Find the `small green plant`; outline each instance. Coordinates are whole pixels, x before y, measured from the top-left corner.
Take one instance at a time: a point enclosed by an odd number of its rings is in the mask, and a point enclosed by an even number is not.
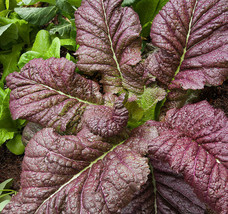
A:
[[[4,181],[5,182],[0,183],[0,212],[2,211],[6,204],[8,204],[10,202],[12,195],[16,195],[17,193],[17,191],[10,189],[9,188],[11,187],[13,179],[11,178]]]

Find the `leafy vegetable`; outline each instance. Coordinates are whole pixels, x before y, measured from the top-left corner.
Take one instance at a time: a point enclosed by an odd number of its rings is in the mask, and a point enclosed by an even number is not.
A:
[[[43,25],[49,22],[56,14],[58,10],[58,8],[54,6],[48,6],[50,7],[38,8],[33,7],[23,8],[15,8],[15,10],[20,17],[24,19],[30,23],[39,25]]]
[[[12,49],[12,51],[8,52],[0,52],[0,62],[2,63],[3,67],[3,73],[0,82],[0,87],[3,88],[5,80],[5,77],[11,73],[18,70],[17,64],[22,48],[24,44],[22,43],[23,44],[14,45]]]
[[[1,183],[0,184],[0,212],[2,211],[5,206],[5,205],[9,203],[11,199],[11,196],[9,195],[16,194],[16,191],[9,189],[12,183],[13,179],[11,178],[12,179],[8,179]]]
[[[162,83],[169,86],[170,89],[176,88],[191,89],[202,89],[205,84],[210,85],[219,85],[228,77],[227,62],[227,38],[226,20],[227,4],[226,0],[215,1],[213,0],[206,1],[202,0],[198,1],[194,0],[188,1],[170,0],[165,6],[153,22],[150,35],[152,40],[152,44],[159,48],[146,59],[148,64],[147,68],[152,75],[157,77],[157,80]]]
[[[58,58],[60,46],[69,44],[76,30],[55,31],[50,34],[45,30],[38,33],[34,45],[25,53],[29,62],[23,66],[20,73],[14,72],[7,76],[7,86],[11,89],[10,110],[14,119],[21,118],[31,121],[24,129],[22,139],[26,147],[21,176],[21,190],[3,210],[2,214],[53,213],[180,213],[202,214],[207,212],[206,206],[221,214],[226,214],[228,210],[227,197],[228,165],[227,161],[228,153],[228,120],[223,111],[214,108],[205,101],[187,105],[180,109],[170,109],[161,121],[155,121],[160,115],[161,108],[167,97],[184,89],[201,89],[206,84],[218,85],[227,78],[226,37],[227,30],[224,19],[226,11],[225,0],[211,1],[199,0],[183,1],[170,0],[153,22],[151,33],[152,45],[158,46],[149,50],[146,44],[141,54],[142,43],[140,36],[141,27],[138,15],[130,7],[121,7],[122,0],[83,0],[80,7],[75,13],[75,21],[77,29],[77,39],[76,64],[64,58]],[[48,32],[71,17],[74,8],[70,2],[63,0],[50,7],[58,8],[56,19],[59,23],[49,25]],[[190,76],[188,70],[183,70],[188,63],[194,75]],[[43,58],[30,60],[35,52]],[[210,72],[218,78],[212,81],[208,76]],[[154,6],[150,18],[151,20],[158,9]],[[129,3],[134,7],[145,0]],[[188,75],[186,79],[182,78],[186,71]],[[71,55],[67,52],[67,58],[72,59]],[[190,85],[189,77],[195,83]],[[148,22],[148,12],[144,18]],[[52,55],[58,57],[45,59]],[[197,62],[202,62],[202,66],[198,66]],[[201,76],[196,78],[196,73]],[[44,47],[40,46],[43,41]]]
[[[122,214],[128,214],[135,213],[139,214],[143,212],[150,214],[152,209],[154,211],[151,213],[181,213],[204,214],[206,210],[205,205],[197,199],[195,194],[190,186],[183,180],[183,176],[174,172],[168,165],[164,163],[154,159],[152,159],[150,163],[153,168],[152,176],[148,178],[148,180],[146,184],[140,191],[136,193],[133,200],[122,210]]]
[[[173,109],[167,112],[167,115],[164,123],[161,123],[159,130],[159,137],[149,143],[149,152],[155,157],[167,161],[175,171],[182,172],[186,181],[194,188],[197,195],[201,200],[210,204],[217,212],[221,213],[227,211],[228,203],[225,191],[227,187],[228,172],[227,169],[228,165],[227,158],[227,143],[228,120],[222,111],[214,109],[205,101],[199,103],[185,106],[179,110]]]
[[[31,60],[36,58],[40,58],[47,59],[53,57],[60,58],[60,53],[61,43],[59,38],[57,37],[52,40],[51,41],[51,37],[48,31],[44,30],[42,30],[37,33],[35,41],[32,47],[31,51],[28,51],[21,55],[20,59],[19,60],[18,65],[20,69],[27,63]]]
[[[87,105],[101,104],[103,99],[99,91],[99,87],[96,83],[81,76],[75,72],[75,64],[63,58],[59,59],[60,60],[52,58],[45,61],[42,59],[34,59],[24,66],[21,73],[13,73],[7,77],[7,85],[12,89],[10,106],[13,119],[22,118],[35,122],[39,121],[42,126],[54,127],[58,130],[63,132],[67,130],[74,133],[81,127],[81,118]],[[34,99],[27,100],[30,95]],[[22,89],[24,93],[19,93]],[[55,117],[52,116],[55,111]],[[55,81],[56,77],[59,81]],[[18,98],[21,101],[18,103]]]
[[[79,69],[87,74],[91,75],[95,72],[101,73],[104,90],[106,92],[118,92],[122,90],[122,87],[125,83],[125,76],[127,76],[128,80],[125,87],[128,87],[130,80],[130,76],[133,80],[141,77],[142,73],[138,74],[133,69],[131,70],[130,66],[135,65],[141,60],[141,44],[139,34],[141,27],[137,16],[131,8],[121,8],[122,0],[104,1],[92,1],[83,1],[81,6],[75,13],[75,20],[77,31],[77,42],[80,46],[77,53],[79,59],[77,65]],[[137,90],[131,86],[132,90]],[[85,11],[89,11],[86,14]]]
[[[132,5],[134,10],[138,13],[142,27],[142,30],[141,35],[145,37],[148,37],[150,33],[150,30],[152,22],[154,18],[162,8],[169,0],[124,0],[122,5],[124,6],[128,6]]]
[[[8,89],[4,90],[0,88],[0,145],[1,145],[6,142],[6,145],[11,152],[18,155],[23,153],[24,151],[24,147],[22,144],[21,137],[18,131],[23,127],[24,121],[20,120],[13,121],[10,114],[9,105],[9,98],[10,90]]]
[[[13,198],[16,206],[11,208],[12,213],[54,212],[54,210],[60,212],[67,210],[77,213],[82,212],[90,212],[94,213],[105,212],[117,212],[120,208],[128,203],[136,190],[146,181],[149,170],[146,163],[146,159],[135,153],[125,146],[121,145],[107,152],[112,146],[103,141],[98,137],[92,135],[84,129],[76,136],[60,136],[54,133],[52,129],[43,129],[41,132],[37,133],[27,146],[26,156],[24,160],[24,169],[21,182],[23,190]],[[62,204],[62,200],[54,200],[61,197],[66,199],[69,203]],[[34,167],[25,167],[32,161]],[[118,200],[119,196],[127,199],[123,201]],[[32,178],[35,177],[42,177],[42,181]],[[33,203],[29,202],[31,197],[35,199]],[[55,206],[49,206],[54,202]],[[10,208],[9,204],[5,211]],[[39,145],[39,150],[35,145]],[[44,135],[47,140],[44,141]]]

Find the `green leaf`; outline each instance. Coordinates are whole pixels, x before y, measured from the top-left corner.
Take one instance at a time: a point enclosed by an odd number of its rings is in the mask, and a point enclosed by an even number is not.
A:
[[[9,189],[11,187],[13,180],[13,178],[8,179],[6,180],[1,183],[0,184],[0,190],[7,189]],[[2,191],[0,191],[0,196],[2,193]]]
[[[42,55],[46,53],[50,47],[51,45],[51,41],[52,43],[51,38],[49,32],[45,30],[40,30],[37,34],[35,41],[32,48],[32,51],[40,53]]]
[[[73,6],[79,7],[81,4],[81,0],[68,0],[69,3]]]
[[[61,46],[63,46],[67,48],[69,50],[76,51],[76,46],[77,48],[76,41],[75,39],[61,39],[60,42],[61,42]]]
[[[154,120],[156,116],[155,112],[157,103],[165,98],[166,94],[166,92],[164,89],[157,87],[153,88],[145,88],[143,94],[139,96],[137,100],[131,102],[127,102],[124,106],[128,109],[129,115],[128,127],[130,128],[134,128],[139,126],[149,120]]]
[[[17,8],[17,1],[15,0],[5,0],[6,9],[11,10],[13,10],[16,6]]]
[[[148,120],[154,120],[155,118],[155,112],[156,104],[160,101],[164,99],[166,95],[166,91],[165,90],[161,88],[156,87],[154,88],[146,88],[141,96],[141,97],[138,101],[139,106],[144,110],[144,115],[142,119],[143,123],[144,122]]]
[[[70,33],[72,27],[72,23],[64,19],[61,19],[61,21],[59,25],[54,25],[49,31],[51,35],[56,34],[54,33],[59,33],[60,36],[64,36],[62,35]]]
[[[67,14],[72,16],[72,14],[73,16],[75,11],[74,9],[71,5],[67,0],[56,0],[56,5],[61,11],[66,13]]]
[[[12,120],[11,115],[9,108],[9,101],[10,93],[10,89],[2,90],[4,89],[0,88],[0,124],[1,134],[2,138],[3,144],[6,140],[11,139],[12,139],[14,132],[15,131],[17,130],[15,122]],[[6,138],[8,139],[5,139]]]
[[[0,131],[5,133],[6,131],[11,132],[7,134],[10,134],[12,132],[15,132],[22,127],[23,127],[25,121],[23,120],[13,120],[11,116],[11,114],[9,108],[9,107],[10,89],[8,88],[5,90],[4,91],[1,87],[0,90],[0,129],[4,131]],[[4,136],[2,135],[4,134],[0,135],[0,136]],[[13,137],[9,138],[11,139]]]
[[[19,134],[17,134],[13,139],[8,141],[6,144],[7,147],[10,151],[11,152],[17,155],[20,155],[24,153],[25,148],[23,144],[21,138],[23,137]]]
[[[57,36],[52,42],[51,39],[49,32],[45,30],[40,30],[37,35],[31,51],[27,51],[26,53],[22,54],[19,60],[18,65],[20,69],[27,63],[31,60],[37,58],[41,58],[46,59],[52,57],[60,58],[60,49],[61,45],[60,40]]]
[[[35,4],[39,2],[46,2],[54,5],[55,4],[55,0],[22,0],[20,5],[31,5]]]
[[[3,63],[3,72],[2,77],[0,81],[0,87],[2,87],[3,88],[5,80],[5,78],[8,74],[18,70],[18,69],[17,65],[18,61],[22,48],[24,45],[24,43],[20,43],[22,44],[15,45],[13,46],[12,51],[13,52],[8,53],[0,52],[0,61],[2,65]]]
[[[0,11],[2,11],[6,9],[5,6],[5,2],[4,4],[5,0],[0,0]]]
[[[8,140],[13,139],[14,135],[14,132],[10,132],[6,129],[2,128],[0,128],[0,146]]]
[[[153,20],[156,15],[168,1],[169,0],[140,0],[134,7],[134,9],[138,14],[140,18],[140,23],[141,21],[142,26],[146,24],[148,22]]]
[[[122,4],[123,8],[125,6],[131,6],[135,4],[141,0],[124,0]],[[153,1],[154,0],[152,0],[152,1]]]
[[[143,117],[144,113],[144,110],[140,107],[136,101],[132,101],[134,102],[127,102],[125,106],[128,110],[129,113],[128,128],[135,128],[139,126],[140,124],[141,126],[141,122],[140,122]]]
[[[0,17],[5,17],[9,14],[10,10],[6,10],[8,9],[0,11]]]
[[[12,25],[13,24],[7,24],[9,25],[1,26],[0,29],[0,36],[2,36],[2,34],[8,30]]]
[[[6,205],[10,202],[11,198],[10,196],[6,198],[4,198],[6,199],[1,202],[0,203],[0,213]]]
[[[41,58],[44,56],[40,53],[35,51],[27,51],[26,53],[22,54],[19,60],[18,65],[19,69],[22,69],[23,66],[31,60],[37,58]]]
[[[5,25],[1,27],[0,28],[0,47],[3,48],[11,42],[18,39],[18,29],[16,25],[12,23]],[[0,23],[1,25],[1,21],[0,19]]]
[[[141,35],[145,37],[149,36],[151,25],[154,18],[162,8],[169,0],[125,0],[122,5],[124,6],[128,6],[132,5],[134,10],[138,13],[142,27],[142,30]]]
[[[18,13],[21,18],[24,19],[30,23],[37,25],[43,25],[47,23],[52,19],[53,19],[56,14],[57,14],[58,8],[55,6],[47,6],[49,7],[37,8],[33,7],[23,8],[15,8],[15,12]]]
[[[76,63],[76,62],[75,58],[68,53],[66,55],[66,59],[68,59],[68,60],[73,62]]]
[[[9,203],[11,199],[11,195],[10,197],[8,194],[4,196],[2,193],[4,192],[2,191],[0,191],[0,212],[2,211],[5,206],[5,205]],[[9,189],[11,187],[13,180],[12,178],[5,180],[4,182],[0,183],[0,190]],[[1,197],[2,196],[4,197]]]
[[[16,29],[14,33],[15,34],[16,34],[18,38],[18,34],[24,42],[25,41],[28,45],[30,41],[29,34],[30,33],[32,29],[30,24],[26,21],[19,18],[18,14],[14,13],[16,12],[11,12],[9,18],[1,17],[0,18],[0,24],[3,25],[11,24],[15,24]],[[9,33],[10,32],[7,32],[7,37]]]
[[[60,40],[57,36],[52,42],[52,43],[49,49],[44,56],[46,58],[52,58],[50,57],[60,58],[60,51],[61,45]]]

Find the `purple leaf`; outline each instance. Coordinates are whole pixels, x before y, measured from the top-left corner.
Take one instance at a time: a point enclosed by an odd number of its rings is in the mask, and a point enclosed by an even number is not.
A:
[[[11,89],[10,104],[10,108],[13,119],[21,118],[41,124],[44,127],[53,127],[60,132],[77,133],[81,128],[81,118],[86,107],[91,104],[100,104],[104,101],[102,95],[99,91],[99,85],[96,83],[81,76],[75,72],[75,64],[63,58],[59,59],[50,58],[46,60],[38,59],[31,60],[28,64],[25,65],[20,73],[14,72],[7,77],[7,86]]]
[[[228,130],[228,121],[225,115],[221,110],[215,109],[205,101],[199,103],[185,106],[181,110],[173,109],[168,111],[164,122],[160,126],[158,130],[160,136],[149,143],[149,153],[158,158],[168,162],[176,172],[182,172],[186,181],[193,187],[196,194],[202,201],[206,203],[217,212],[224,214],[228,212],[228,202],[227,198],[228,192],[228,140],[227,136]]]
[[[123,97],[120,97],[114,104],[114,108],[113,108],[106,106],[98,106],[92,105],[88,107],[84,114],[85,120],[87,125],[92,133],[99,135],[103,137],[110,137],[119,133],[126,127],[128,120],[128,112],[126,108],[124,107],[123,102]]]
[[[80,70],[90,75],[96,72],[101,73],[105,92],[117,92],[121,91],[123,85],[129,89],[138,92],[143,91],[143,69],[135,69],[131,67],[137,64],[141,59],[141,40],[139,34],[141,30],[140,22],[137,14],[132,9],[127,7],[123,8],[121,6],[122,0],[83,0],[80,8],[75,12],[75,21],[77,29],[77,36],[76,41],[80,46],[76,53],[79,59],[77,64]]]
[[[151,175],[145,185],[143,185],[141,189],[137,192],[135,194],[132,200],[127,206],[122,209],[121,214],[150,214],[155,213],[154,200],[155,200],[154,193],[154,188],[152,184]]]
[[[204,204],[201,202],[199,200],[193,192],[193,190],[184,180],[182,175],[176,173],[169,167],[167,163],[163,163],[155,159],[151,158],[151,166],[153,169],[153,180],[151,175],[147,182],[140,191],[136,193],[132,201],[122,210],[122,214],[142,214],[140,213],[149,214],[153,213],[164,214],[174,214],[178,213],[185,214],[204,214],[206,209]]]
[[[148,162],[146,158],[142,157],[141,155],[130,150],[127,146],[120,143],[111,149],[112,145],[102,141],[101,137],[96,136],[92,134],[85,129],[79,132],[77,136],[61,136],[57,134],[50,128],[46,128],[39,132],[32,138],[27,146],[23,163],[21,179],[21,190],[4,209],[1,214],[12,213],[18,214],[37,213],[120,213],[121,209],[130,202],[135,192],[139,190],[141,186],[146,183],[149,172]]]
[[[228,38],[227,17],[228,13],[226,0],[191,0],[187,1],[181,0],[170,0],[155,18],[152,24],[151,33],[152,44],[158,48],[160,48],[147,58],[146,64],[148,72],[157,77],[158,81],[166,85],[171,89],[175,88],[192,89],[202,89],[205,84],[218,86],[228,77]]]

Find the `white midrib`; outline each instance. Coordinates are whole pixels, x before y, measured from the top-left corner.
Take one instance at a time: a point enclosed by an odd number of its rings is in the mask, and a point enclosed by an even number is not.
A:
[[[36,81],[32,80],[35,84],[38,84],[44,87],[44,88],[48,88],[46,89],[51,90],[57,92],[57,93],[65,96],[71,99],[74,99],[79,101],[80,102],[91,105],[100,105],[98,104],[89,102],[76,97],[74,97],[68,94],[63,93],[63,92],[50,87],[41,83],[37,83]]]
[[[101,1],[102,5],[102,8],[104,12],[104,19],[107,30],[109,42],[110,42],[111,50],[113,54],[113,58],[116,64],[117,69],[119,73],[121,79],[123,80],[123,78],[119,64],[114,50],[113,47],[112,39],[111,38],[109,28],[107,21],[106,11],[104,5],[103,0]]]
[[[43,202],[37,209],[35,213],[33,214],[36,214],[43,205],[49,200],[53,197],[59,192],[66,186],[71,182],[76,179],[84,172],[88,169],[90,168],[100,160],[104,159],[104,157],[114,150],[117,146],[121,145],[126,141],[122,141],[122,142],[116,145],[115,145],[108,151],[98,158],[92,162],[90,164],[77,174],[72,177],[69,181],[65,183],[56,191],[52,194],[45,200]]]
[[[191,28],[194,15],[195,11],[198,1],[199,0],[196,0],[192,13],[192,15],[190,19],[188,30],[188,33],[187,34],[185,47],[184,47],[182,56],[181,57],[179,65],[177,69],[171,82],[174,80],[175,80],[176,75],[179,73],[180,69],[181,66],[184,60],[187,49],[187,47],[191,31]]]

